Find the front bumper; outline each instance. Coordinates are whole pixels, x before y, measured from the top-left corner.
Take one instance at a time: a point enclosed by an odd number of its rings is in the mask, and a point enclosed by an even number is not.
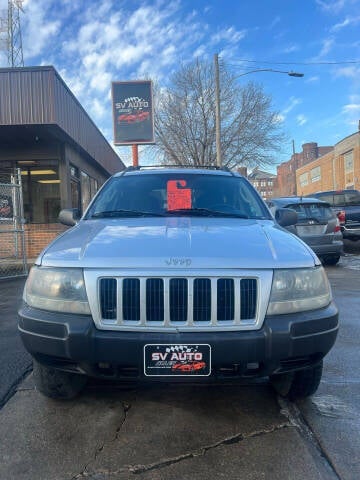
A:
[[[145,377],[143,370],[143,352],[145,344],[211,344],[211,362],[212,372],[209,377],[196,377],[197,382],[231,379],[242,377],[262,377],[277,373],[301,369],[318,363],[330,350],[336,339],[338,328],[338,310],[332,302],[328,307],[299,314],[272,316],[266,317],[261,329],[252,331],[226,332],[198,332],[175,333],[97,330],[91,316],[54,313],[31,308],[24,304],[20,310],[19,330],[23,343],[31,355],[39,362],[62,370],[83,373],[90,376],[128,380],[147,381],[162,380],[158,377]],[[179,377],[162,377],[166,381],[179,381]],[[181,377],[181,381],[194,381],[195,377]]]

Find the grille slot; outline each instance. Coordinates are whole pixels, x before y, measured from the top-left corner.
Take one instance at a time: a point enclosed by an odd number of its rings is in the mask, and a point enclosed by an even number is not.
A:
[[[241,279],[240,286],[241,310],[241,320],[251,319],[254,318],[256,312],[257,294],[257,283],[256,279]]]
[[[112,278],[104,278],[100,280],[100,300],[101,314],[103,319],[110,320],[116,319],[117,313],[117,304],[116,300],[117,290],[117,283],[116,279]]]
[[[134,321],[140,321],[140,280],[135,278],[123,278],[122,292],[123,314],[123,320]]]
[[[188,284],[187,279],[183,278],[179,278],[177,279],[170,279],[170,289],[169,293],[170,311],[170,322],[187,322],[188,300]]]
[[[162,327],[180,326],[191,327],[206,325],[210,327],[252,325],[257,322],[258,282],[257,278],[157,278],[151,278],[117,277],[115,278],[100,278],[99,285],[101,323],[105,325],[128,325],[139,326],[154,325]]]
[[[234,320],[234,279],[217,279],[217,317],[218,321]]]
[[[151,278],[146,280],[146,315],[147,321],[164,321],[164,285],[162,279],[155,278]]]
[[[194,280],[194,298],[193,315],[194,321],[211,321],[211,280],[206,278],[198,278]]]

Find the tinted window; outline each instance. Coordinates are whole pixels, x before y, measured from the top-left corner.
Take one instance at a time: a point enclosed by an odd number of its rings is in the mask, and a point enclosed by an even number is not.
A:
[[[353,191],[349,192],[345,192],[345,197],[346,205],[359,205],[360,203],[360,192],[356,191]]]
[[[316,196],[323,201],[327,202],[331,205],[335,204],[334,203],[334,199],[333,194],[320,194]]]
[[[101,212],[122,211],[120,210],[151,213],[161,215],[170,215],[176,213],[191,215],[199,215],[200,209],[227,214],[232,214],[252,218],[271,218],[264,204],[258,196],[252,186],[244,179],[240,177],[223,176],[217,175],[191,174],[181,173],[126,175],[112,178],[104,187],[90,208],[86,218],[90,218],[92,215],[101,216]]]
[[[345,195],[342,193],[338,193],[340,194],[334,194],[334,200],[333,204],[334,206],[338,206],[345,205]]]
[[[327,221],[334,216],[330,206],[323,205],[321,204],[316,203],[312,204],[290,204],[285,207],[290,208],[294,210],[298,213],[298,221],[305,220],[305,219],[314,218],[318,220],[325,220]]]

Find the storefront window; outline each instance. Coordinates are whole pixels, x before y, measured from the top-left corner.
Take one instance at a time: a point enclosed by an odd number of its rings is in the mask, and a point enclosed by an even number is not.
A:
[[[18,166],[21,170],[23,188],[24,208],[24,215],[27,222],[34,223],[53,223],[57,222],[60,209],[60,184],[58,162],[54,161],[42,162],[38,161],[27,164],[24,162],[19,162]]]
[[[81,172],[81,193],[82,207],[82,211],[84,212],[88,205],[90,201],[91,197],[91,193],[90,178],[85,172]]]
[[[81,210],[81,201],[80,203],[81,198],[80,183],[79,172],[78,168],[72,165],[70,165],[70,172],[71,178],[70,182],[71,196],[71,208],[75,208],[79,210]]]

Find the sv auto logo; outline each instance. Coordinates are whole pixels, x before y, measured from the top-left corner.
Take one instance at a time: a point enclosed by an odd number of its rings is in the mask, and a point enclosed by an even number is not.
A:
[[[182,267],[186,266],[187,267],[191,265],[192,261],[190,258],[176,258],[172,257],[170,258],[165,260],[166,265],[171,266],[178,266]]]

